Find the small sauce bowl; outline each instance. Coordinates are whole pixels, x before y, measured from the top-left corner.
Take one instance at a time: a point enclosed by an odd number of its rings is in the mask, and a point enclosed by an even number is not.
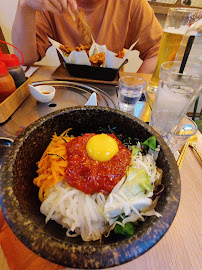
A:
[[[31,95],[38,101],[42,103],[46,103],[50,101],[54,98],[55,94],[55,88],[53,86],[47,85],[41,85],[37,86],[29,85]]]

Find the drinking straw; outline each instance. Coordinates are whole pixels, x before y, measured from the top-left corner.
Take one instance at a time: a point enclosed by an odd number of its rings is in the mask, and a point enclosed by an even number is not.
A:
[[[185,50],[182,61],[180,66],[179,73],[182,74],[184,70],[186,64],[191,50],[195,37],[196,36],[189,36],[189,37]],[[173,132],[176,133],[177,129],[177,126],[175,127]],[[181,79],[182,75],[180,75],[178,76],[179,80]]]
[[[183,57],[180,68],[179,73],[183,73],[185,66],[189,56],[190,51],[192,47],[195,37],[196,36],[190,36],[187,43]]]

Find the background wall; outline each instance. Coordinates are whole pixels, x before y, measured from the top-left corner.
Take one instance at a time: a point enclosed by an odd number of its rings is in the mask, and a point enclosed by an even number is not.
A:
[[[18,0],[0,0],[0,25],[6,41],[10,43],[12,43],[11,32],[12,27],[16,11]],[[41,61],[36,64],[39,64],[44,65],[59,66],[60,64],[56,51],[54,48],[49,48],[47,52],[47,56]],[[9,49],[12,54],[13,52],[13,50],[11,46],[9,46]]]
[[[0,25],[2,29],[4,36],[6,40],[6,41],[11,43],[11,30],[15,14],[18,0],[0,0]]]

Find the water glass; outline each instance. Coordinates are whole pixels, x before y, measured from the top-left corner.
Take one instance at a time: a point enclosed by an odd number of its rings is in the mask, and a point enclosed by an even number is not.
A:
[[[190,25],[200,19],[202,15],[202,10],[193,8],[182,8],[176,7],[174,8],[170,8],[165,22],[164,29],[158,56],[157,64],[154,72],[148,86],[148,91],[152,92],[156,92],[158,86],[159,80],[159,74],[162,63],[175,60],[175,57],[180,47],[182,39]]]
[[[119,78],[118,100],[118,102],[120,111],[121,110],[127,112],[134,110],[136,104],[141,97],[142,94],[144,89],[146,88],[146,82],[141,78],[134,76],[124,76]]]
[[[181,62],[172,61],[174,62],[167,62],[162,64],[160,72],[160,79],[155,99],[152,110],[152,114],[155,112],[164,111],[168,112],[161,115],[159,115],[163,124],[163,121],[166,126],[167,124],[170,131],[173,127],[180,122],[184,115],[186,115],[190,107],[196,100],[202,91],[202,67],[197,65],[186,65],[183,74],[179,73],[180,66]]]
[[[179,124],[175,125],[171,130],[172,123],[173,124],[170,112],[166,111],[159,111],[154,113],[153,114],[151,118],[150,125],[151,126],[161,135],[161,136],[168,145],[171,150],[173,154],[178,150],[180,150],[187,140],[196,133],[198,129],[196,123],[192,120],[186,116],[183,116],[183,117]],[[164,116],[165,121],[162,121],[162,113]]]

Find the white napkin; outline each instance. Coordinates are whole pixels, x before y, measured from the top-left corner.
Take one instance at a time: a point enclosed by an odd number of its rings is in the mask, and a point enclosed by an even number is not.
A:
[[[27,77],[31,77],[39,68],[40,67],[35,67],[34,66],[30,67],[25,73],[26,78]]]
[[[21,66],[23,70],[25,73],[25,75],[27,78],[32,76],[33,75],[35,71],[39,69],[39,67],[31,66],[30,67],[28,66],[29,67],[23,65]]]
[[[27,66],[21,65],[23,66],[21,66],[23,70],[24,72],[27,68]]]
[[[85,105],[86,106],[97,106],[97,97],[95,92],[93,92],[88,100]]]
[[[72,64],[89,65],[90,67],[91,63],[90,62],[87,54],[86,51],[82,51],[78,52],[76,51],[72,51],[68,57],[64,56],[64,55],[61,49],[59,48],[61,44],[58,42],[50,38],[49,39],[49,40],[53,46],[57,49],[63,58],[66,63]]]
[[[76,51],[72,51],[68,57],[65,57],[63,53],[59,48],[61,44],[53,39],[49,38],[49,40],[54,47],[59,51],[63,58],[66,63],[78,64],[85,65],[91,65],[89,58],[93,55],[99,53],[105,52],[105,63],[101,66],[109,68],[118,69],[121,65],[128,57],[130,52],[134,47],[138,41],[139,39],[131,45],[128,51],[124,57],[120,58],[116,57],[116,53],[112,52],[107,49],[106,45],[100,45],[98,44],[94,41],[89,51],[89,57],[86,52],[87,51],[82,51],[78,52]]]
[[[139,39],[131,45],[126,54],[123,58],[120,58],[116,57],[116,53],[114,53],[108,50],[105,53],[106,65],[109,69],[110,68],[118,69],[125,60],[128,59],[130,51],[132,50],[139,40]]]

